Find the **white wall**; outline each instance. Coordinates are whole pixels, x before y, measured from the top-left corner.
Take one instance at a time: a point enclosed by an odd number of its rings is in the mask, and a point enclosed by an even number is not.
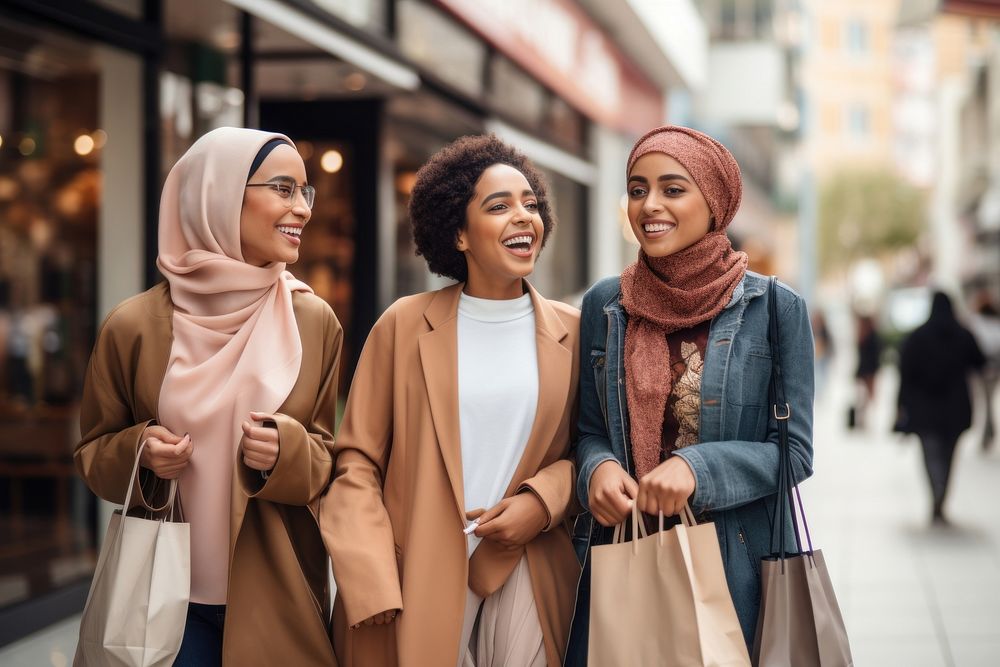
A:
[[[741,42],[712,45],[708,59],[709,85],[704,88],[697,104],[700,118],[711,123],[718,123],[730,125],[776,125],[778,118],[779,108],[785,99],[786,64],[780,48],[777,44],[761,42]]]

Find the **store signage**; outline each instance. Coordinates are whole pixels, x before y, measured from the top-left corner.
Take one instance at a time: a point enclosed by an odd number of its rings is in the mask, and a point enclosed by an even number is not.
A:
[[[615,45],[592,19],[570,0],[436,0],[439,4],[479,34],[495,48],[514,61],[592,120],[628,133],[641,133],[664,121],[663,95]]]

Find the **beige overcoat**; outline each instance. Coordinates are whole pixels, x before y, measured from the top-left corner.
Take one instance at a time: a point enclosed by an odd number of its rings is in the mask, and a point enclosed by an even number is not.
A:
[[[535,312],[539,387],[536,415],[527,446],[505,495],[534,491],[550,514],[549,526],[525,547],[508,551],[487,540],[468,559],[460,440],[457,357],[457,311],[462,285],[400,299],[381,316],[368,337],[356,370],[336,446],[336,476],[321,505],[320,522],[338,585],[332,632],[340,664],[364,667],[399,665],[418,667],[453,667],[457,663],[467,587],[485,598],[504,583],[522,555],[526,555],[549,665],[559,665],[565,650],[580,569],[571,544],[567,519],[575,510],[575,465],[568,460],[577,394],[579,310],[544,298],[529,287]],[[350,628],[376,613],[398,607],[403,611],[391,625]]]
[[[337,665],[327,627],[329,604],[327,557],[317,526],[318,499],[331,481],[334,422],[342,329],[330,307],[315,295],[295,291],[291,298],[303,349],[299,378],[276,417],[280,444],[278,462],[266,482],[237,455],[232,486],[229,590],[224,631],[223,664],[227,666]],[[95,494],[114,503],[123,504],[142,431],[157,418],[159,393],[171,350],[173,307],[166,282],[120,304],[108,317],[98,337],[87,372],[81,409],[81,440],[74,453],[77,470]],[[148,471],[143,471],[141,505],[158,504],[164,486]]]

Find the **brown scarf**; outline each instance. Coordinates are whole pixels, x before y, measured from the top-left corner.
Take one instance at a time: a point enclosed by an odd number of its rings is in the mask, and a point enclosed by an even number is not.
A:
[[[637,159],[648,152],[663,152],[677,159],[691,175],[705,197],[715,221],[712,231],[690,247],[665,257],[651,258],[640,250],[638,260],[626,268],[621,277],[622,304],[629,316],[625,339],[625,365],[626,393],[629,407],[631,444],[637,477],[641,478],[660,463],[662,434],[666,404],[672,388],[671,366],[667,335],[713,318],[727,306],[745,274],[748,260],[747,255],[734,250],[725,232],[739,205],[742,189],[738,165],[727,149],[706,135],[687,128],[667,126],[652,131],[638,140],[628,160],[629,172]]]

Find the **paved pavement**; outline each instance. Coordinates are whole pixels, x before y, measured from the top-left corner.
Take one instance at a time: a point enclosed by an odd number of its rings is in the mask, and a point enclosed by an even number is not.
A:
[[[1000,450],[984,456],[974,447],[979,428],[974,428],[960,446],[947,511],[954,521],[948,528],[929,527],[929,496],[925,486],[918,442],[888,434],[896,381],[891,368],[883,371],[868,430],[848,432],[843,426],[851,386],[843,363],[817,402],[815,476],[803,485],[802,492],[816,546],[824,551],[848,627],[856,665],[863,667],[1000,667]],[[64,666],[72,662],[78,618],[73,618],[0,650],[0,665],[6,667]]]
[[[917,440],[888,434],[897,382],[893,369],[883,370],[868,430],[847,432],[844,425],[850,388],[846,382],[835,383],[817,404],[815,477],[802,486],[816,547],[823,549],[847,625],[857,666],[909,666],[986,667],[1000,664],[1000,451],[983,455],[977,446],[981,428],[974,426],[960,444],[945,513],[953,520],[948,528],[929,525],[930,495],[925,483],[919,444]]]

